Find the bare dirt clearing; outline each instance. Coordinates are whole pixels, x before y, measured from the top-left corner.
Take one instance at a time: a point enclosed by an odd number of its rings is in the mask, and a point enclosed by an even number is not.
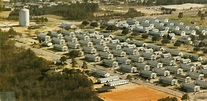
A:
[[[165,93],[154,90],[140,85],[132,84],[134,83],[128,83],[130,84],[119,86],[117,86],[115,90],[112,90],[112,92],[101,93],[99,96],[104,100],[109,101],[156,101],[161,98],[168,97],[168,96],[172,97],[174,96]],[[179,99],[180,101],[180,98]]]

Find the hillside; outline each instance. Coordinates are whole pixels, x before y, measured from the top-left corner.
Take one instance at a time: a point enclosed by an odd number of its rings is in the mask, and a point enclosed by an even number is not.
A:
[[[93,84],[81,71],[73,69],[64,69],[62,74],[54,72],[50,69],[52,63],[42,58],[36,56],[34,52],[29,49],[25,50],[22,46],[22,48],[18,48],[14,46],[14,41],[9,38],[13,37],[17,33],[13,30],[7,31],[9,32],[4,32],[0,31],[0,78],[1,76],[0,83],[0,92],[14,92],[17,101],[52,101],[56,100],[65,101],[79,101],[83,100],[86,101],[93,100],[97,100],[96,92],[93,91]]]

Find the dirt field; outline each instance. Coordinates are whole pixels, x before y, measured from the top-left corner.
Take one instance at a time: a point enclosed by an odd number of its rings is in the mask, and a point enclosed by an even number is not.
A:
[[[117,86],[116,89],[111,92],[102,93],[98,96],[104,100],[109,101],[157,101],[158,99],[170,96],[172,97],[171,95],[160,92],[143,86],[130,83],[130,84],[125,85],[121,86]]]
[[[10,15],[8,14],[12,11],[4,11],[0,13],[0,18],[3,17],[1,18],[6,18]]]

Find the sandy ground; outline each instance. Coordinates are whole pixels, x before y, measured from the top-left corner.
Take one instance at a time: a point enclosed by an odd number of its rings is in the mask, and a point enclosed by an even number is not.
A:
[[[130,83],[126,85],[117,86],[116,89],[111,92],[102,93],[98,96],[104,100],[109,101],[156,101],[161,98],[164,98],[169,96],[173,97],[171,95],[157,91],[140,85],[132,84],[134,83]]]
[[[10,15],[8,14],[12,11],[4,11],[0,13],[0,18],[3,17],[1,18],[6,18]]]

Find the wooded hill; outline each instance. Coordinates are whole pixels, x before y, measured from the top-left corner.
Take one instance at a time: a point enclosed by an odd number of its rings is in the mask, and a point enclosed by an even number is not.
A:
[[[12,28],[9,32],[4,32],[0,31],[0,78],[1,76],[0,83],[0,92],[14,92],[16,97],[17,101],[58,101],[56,100],[63,101],[85,101],[98,100],[97,95],[96,97],[96,92],[91,89],[93,84],[84,74],[84,73],[79,70],[71,69],[65,69],[61,75],[60,73],[48,74],[48,72],[52,63],[42,58],[36,56],[34,52],[29,49],[27,50],[23,48],[18,48],[14,46],[15,42],[9,39],[17,33]]]

